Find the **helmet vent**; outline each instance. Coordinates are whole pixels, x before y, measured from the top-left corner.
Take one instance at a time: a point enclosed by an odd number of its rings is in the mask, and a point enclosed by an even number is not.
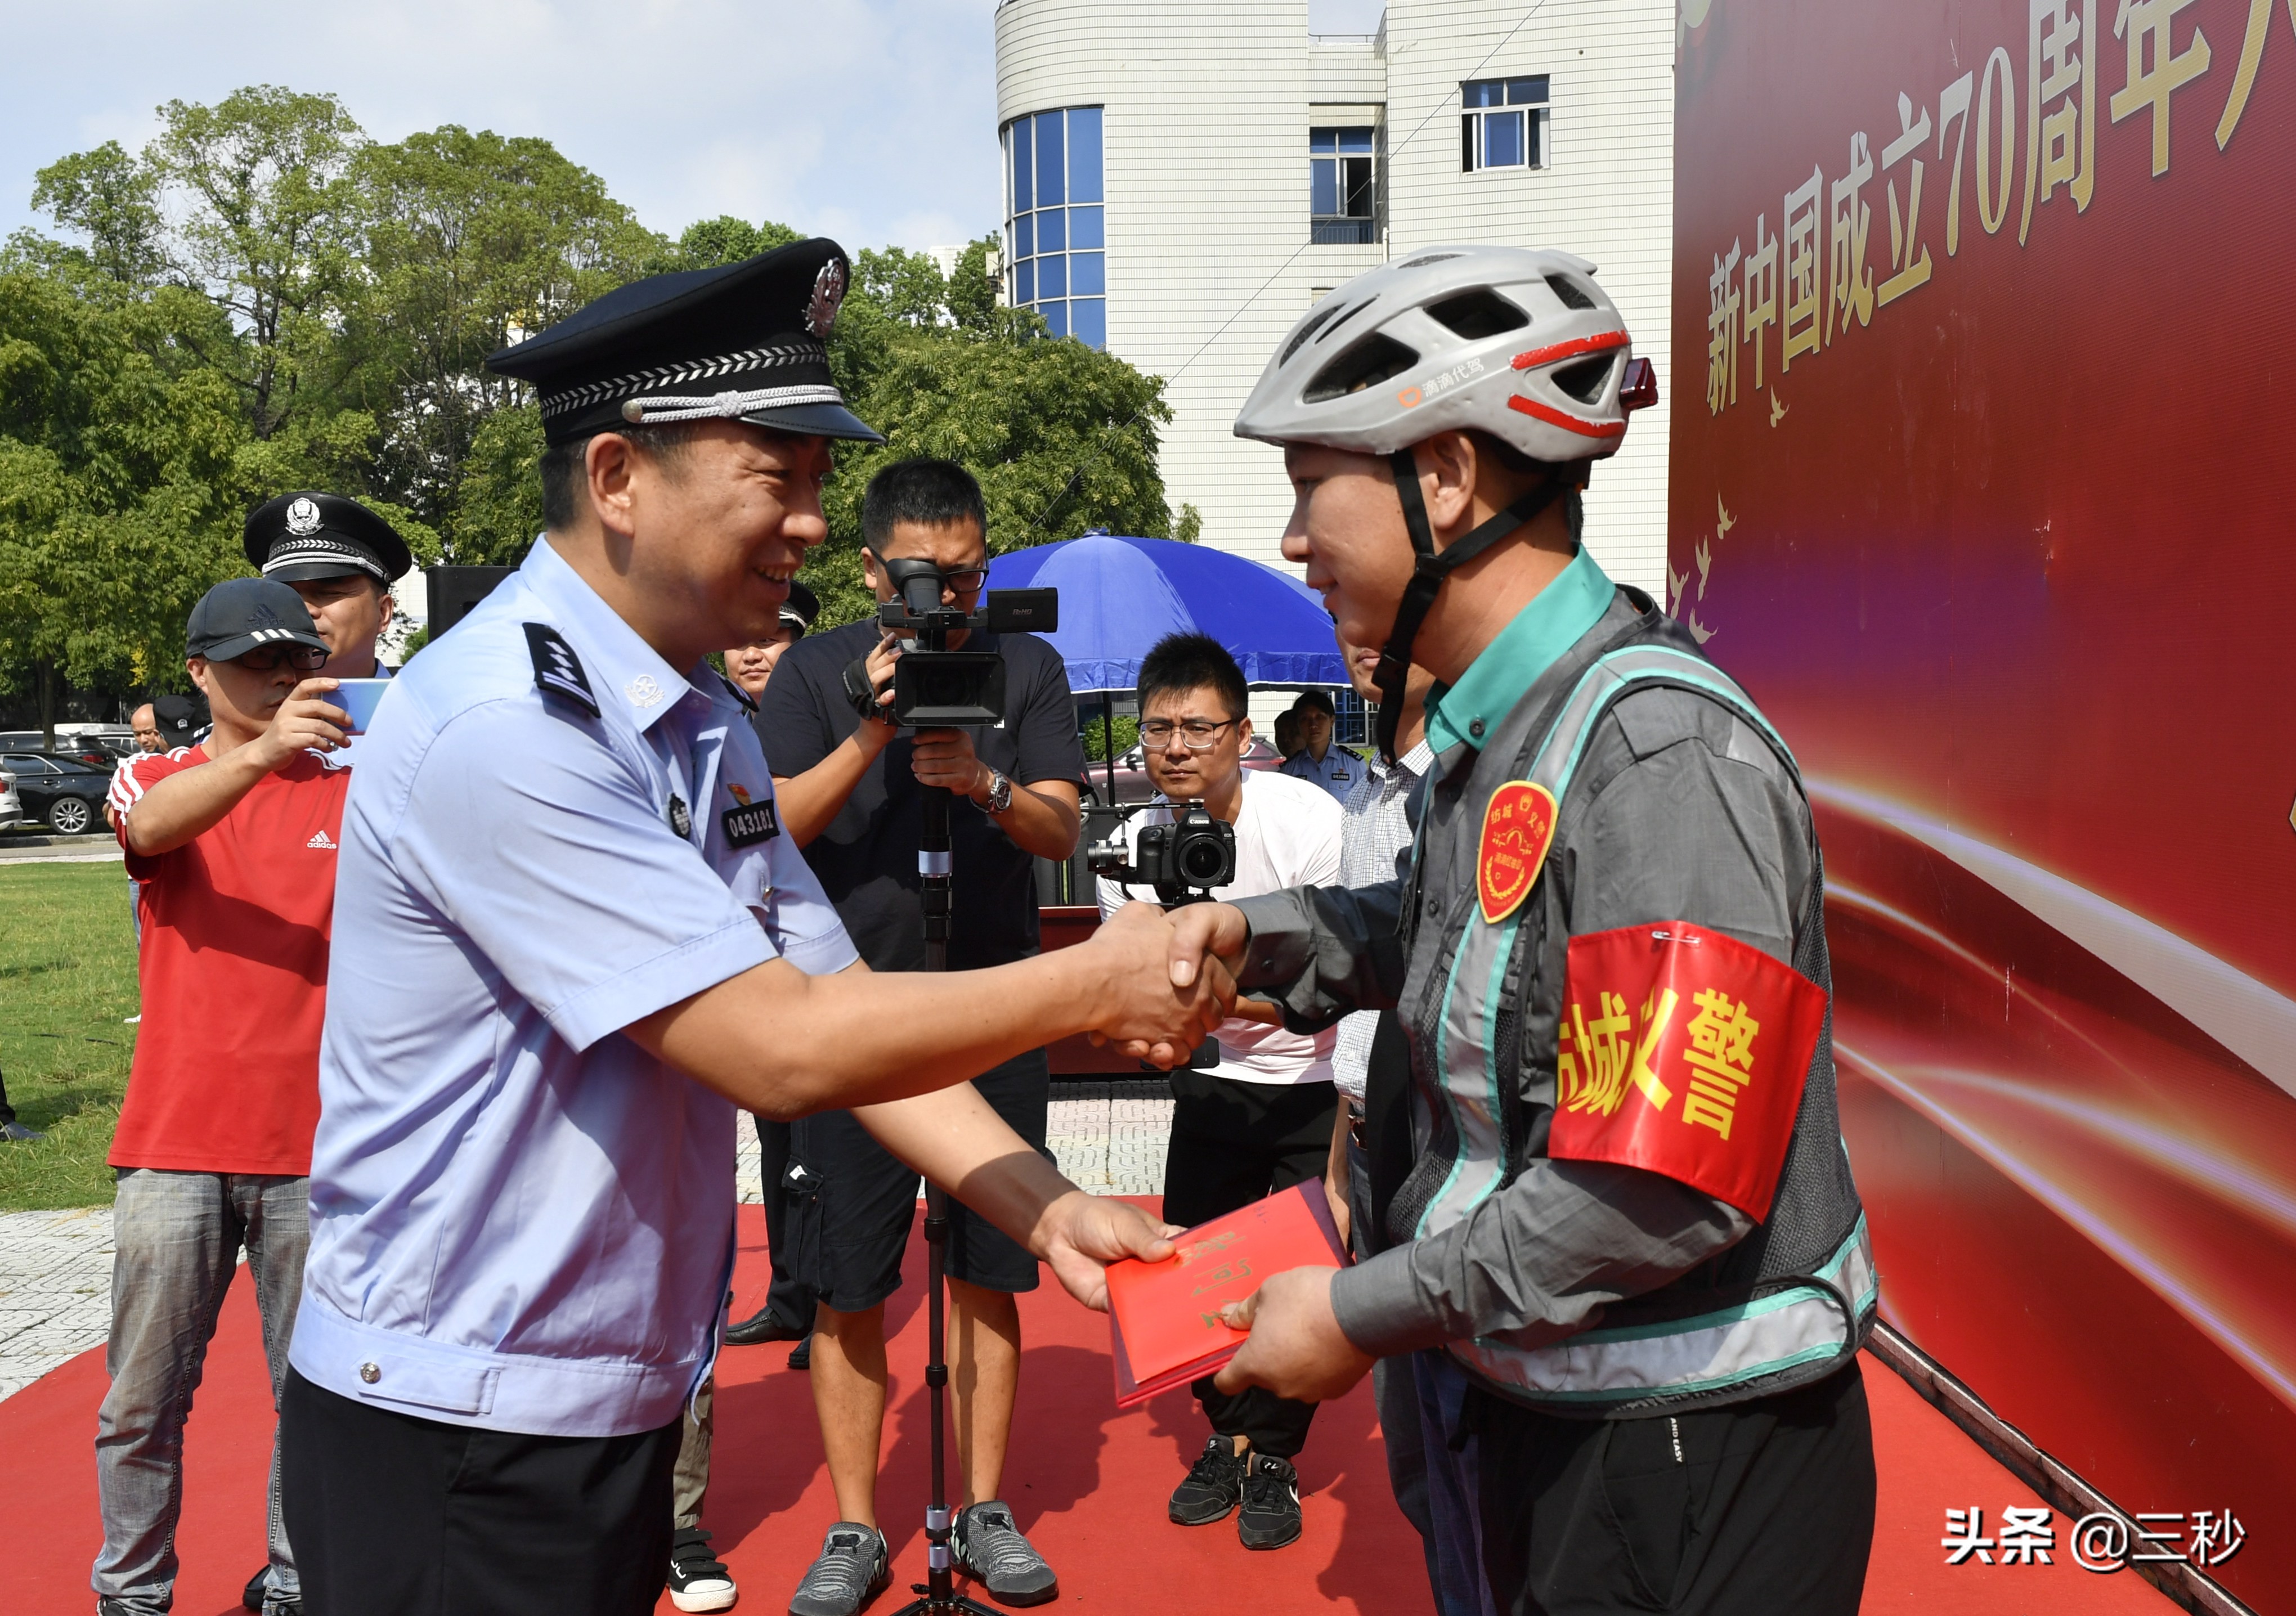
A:
[[[1335,304],[1310,315],[1283,348],[1277,364],[1288,363],[1298,350],[1316,331],[1339,311],[1340,306]]]
[[[1374,331],[1327,363],[1303,391],[1302,403],[1312,405],[1330,401],[1389,380],[1417,364],[1419,354],[1383,333]]]
[[[1528,325],[1530,318],[1521,308],[1487,288],[1475,288],[1427,306],[1424,312],[1464,339],[1475,341]]]
[[[1598,399],[1607,382],[1614,363],[1614,355],[1604,354],[1579,361],[1554,372],[1551,378],[1562,390],[1583,404],[1592,406]]]
[[[1552,274],[1545,277],[1546,283],[1566,308],[1577,310],[1592,310],[1597,307],[1595,301],[1577,283],[1560,274]]]
[[[1460,254],[1449,252],[1438,252],[1420,256],[1406,261],[1398,267],[1404,269],[1415,269],[1459,257]]]

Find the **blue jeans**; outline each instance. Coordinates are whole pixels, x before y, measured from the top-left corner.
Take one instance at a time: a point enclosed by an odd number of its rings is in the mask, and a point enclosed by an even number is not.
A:
[[[1429,1554],[1438,1611],[1444,1616],[1496,1616],[1496,1606],[1485,1573],[1480,1497],[1478,1439],[1464,1428],[1463,1407],[1471,1382],[1465,1371],[1443,1349],[1415,1352],[1407,1361],[1415,1381],[1421,1413],[1431,1536]]]
[[[181,1506],[183,1433],[218,1316],[243,1245],[254,1282],[276,1407],[298,1307],[309,1231],[308,1178],[127,1169],[119,1171],[114,1214],[115,1261],[107,1368],[112,1382],[100,1409],[95,1448],[104,1542],[91,1575],[93,1591],[136,1612],[168,1612],[179,1564],[174,1540]],[[275,1432],[268,1493],[270,1591],[266,1605],[299,1598],[299,1586],[280,1512]]]

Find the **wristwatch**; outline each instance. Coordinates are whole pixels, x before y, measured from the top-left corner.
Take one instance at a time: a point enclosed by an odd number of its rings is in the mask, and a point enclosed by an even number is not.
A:
[[[1003,773],[992,767],[989,770],[991,778],[988,800],[983,810],[992,816],[1000,816],[1009,810],[1012,803],[1013,786],[1012,780]]]

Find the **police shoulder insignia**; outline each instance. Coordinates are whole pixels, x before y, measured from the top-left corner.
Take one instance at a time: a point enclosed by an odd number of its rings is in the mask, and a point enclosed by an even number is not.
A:
[[[1500,785],[1488,800],[1483,819],[1476,866],[1479,899],[1484,919],[1494,925],[1512,915],[1529,892],[1550,849],[1555,829],[1557,808],[1555,799],[1545,786],[1519,780]]]
[[[546,696],[556,694],[579,706],[595,718],[601,710],[573,648],[556,629],[546,624],[528,621],[522,625],[533,663],[537,685]]]

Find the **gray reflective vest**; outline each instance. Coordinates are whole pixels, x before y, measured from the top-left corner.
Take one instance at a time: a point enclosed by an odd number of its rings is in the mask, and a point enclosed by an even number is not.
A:
[[[1845,1364],[1870,1331],[1879,1296],[1871,1244],[1838,1127],[1830,999],[1824,1032],[1808,1073],[1791,1143],[1769,1216],[1735,1246],[1658,1291],[1611,1305],[1598,1326],[1545,1345],[1523,1347],[1499,1336],[1450,1343],[1449,1351],[1492,1389],[1547,1412],[1593,1417],[1627,1417],[1742,1401],[1816,1380]],[[1570,919],[1552,888],[1552,855],[1529,898],[1496,924],[1482,918],[1472,875],[1426,870],[1427,829],[1423,820],[1404,907],[1409,964],[1398,1011],[1412,1035],[1414,1167],[1389,1202],[1385,1231],[1398,1241],[1423,1237],[1454,1225],[1543,1154],[1556,1089],[1557,1022],[1564,988]],[[1656,686],[1687,692],[1721,706],[1769,747],[1800,789],[1795,760],[1753,702],[1637,591],[1626,591],[1640,616],[1622,630],[1608,617],[1543,675],[1480,751],[1449,823],[1479,826],[1490,795],[1505,782],[1526,779],[1547,787],[1560,807],[1552,849],[1566,848],[1595,795],[1578,775],[1587,745],[1604,714],[1624,696]],[[1823,919],[1823,872],[1813,846],[1811,890],[1796,927],[1793,967],[1832,994]]]

